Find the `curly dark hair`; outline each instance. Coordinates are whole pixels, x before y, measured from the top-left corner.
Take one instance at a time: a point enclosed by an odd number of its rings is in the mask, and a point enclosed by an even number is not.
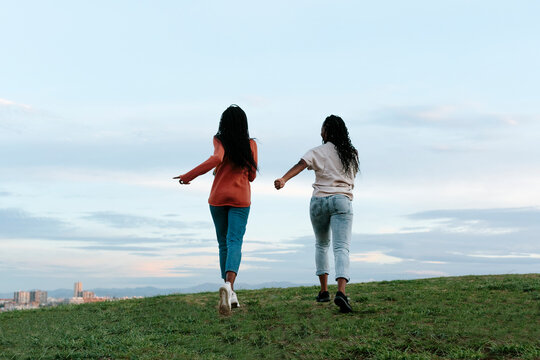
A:
[[[349,135],[347,127],[341,117],[334,115],[330,115],[325,120],[323,124],[323,131],[325,135],[324,143],[330,142],[336,146],[338,153],[340,159],[343,167],[344,173],[347,173],[352,170],[355,175],[359,170],[359,166],[358,153],[356,149],[352,144]]]
[[[244,111],[238,106],[233,104],[224,111],[221,117],[217,134],[215,136],[222,144],[225,150],[225,156],[236,165],[242,168],[258,170],[258,168],[253,156],[250,145],[250,140],[248,128],[247,117]]]

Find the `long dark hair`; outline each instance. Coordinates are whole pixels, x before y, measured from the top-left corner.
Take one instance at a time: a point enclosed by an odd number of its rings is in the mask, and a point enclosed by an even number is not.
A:
[[[253,157],[250,145],[250,140],[248,128],[247,117],[244,111],[238,106],[233,104],[226,109],[222,114],[216,138],[221,142],[225,150],[225,156],[234,164],[242,168],[253,169],[257,170],[257,165]]]
[[[345,173],[347,173],[352,170],[355,175],[359,170],[359,166],[358,153],[356,149],[352,144],[349,135],[347,127],[341,117],[333,115],[329,115],[325,120],[323,124],[323,131],[325,135],[324,143],[329,142],[335,145]]]

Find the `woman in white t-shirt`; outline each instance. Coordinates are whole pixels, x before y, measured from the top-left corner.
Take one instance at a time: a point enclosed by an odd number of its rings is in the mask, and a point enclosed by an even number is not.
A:
[[[326,118],[322,126],[321,133],[323,144],[310,150],[281,178],[275,180],[274,185],[278,190],[284,187],[286,182],[307,168],[315,171],[314,189],[310,205],[310,216],[316,239],[316,275],[320,278],[321,290],[316,298],[317,302],[330,302],[330,297],[327,285],[329,272],[328,251],[330,243],[330,234],[332,234],[332,239],[338,290],[334,299],[335,304],[339,306],[341,312],[351,312],[352,308],[345,293],[345,288],[350,279],[349,274],[349,250],[351,239],[353,215],[352,206],[354,179],[359,169],[358,153],[350,140],[347,128],[343,120],[339,116],[332,115]]]

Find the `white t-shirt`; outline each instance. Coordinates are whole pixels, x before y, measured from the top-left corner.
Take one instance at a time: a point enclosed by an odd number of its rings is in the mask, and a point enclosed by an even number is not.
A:
[[[346,195],[349,199],[353,200],[354,179],[356,175],[352,169],[347,173],[343,173],[343,167],[336,148],[330,141],[326,143],[310,150],[301,158],[307,163],[309,170],[314,170],[316,178],[313,184],[313,196],[318,197],[322,197],[340,194]]]

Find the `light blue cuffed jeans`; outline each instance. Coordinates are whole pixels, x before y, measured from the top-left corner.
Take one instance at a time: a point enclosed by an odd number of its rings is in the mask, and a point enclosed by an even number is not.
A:
[[[241,251],[243,241],[243,237],[245,233],[250,207],[214,206],[210,205],[210,210],[215,227],[219,250],[219,255],[221,275],[224,280],[226,279],[226,272],[231,271],[238,274],[242,254]]]
[[[330,234],[332,234],[332,239],[335,267],[335,279],[344,278],[347,282],[350,280],[349,271],[349,251],[351,239],[353,217],[352,202],[346,195],[333,195],[325,197],[312,197],[310,204],[310,216],[316,239],[315,245],[316,275],[320,275],[329,274],[329,270],[328,251],[330,243]]]

